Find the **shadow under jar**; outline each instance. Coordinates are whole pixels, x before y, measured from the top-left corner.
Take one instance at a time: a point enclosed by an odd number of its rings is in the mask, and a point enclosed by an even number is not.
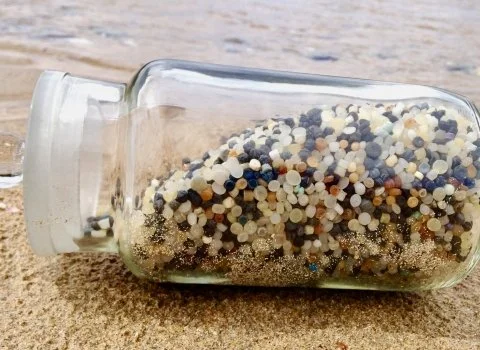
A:
[[[160,59],[144,66],[129,85],[78,78],[58,72],[44,72],[36,87],[27,142],[24,177],[27,227],[33,249],[44,255],[76,251],[118,251],[134,274],[163,282],[397,290],[419,290],[451,286],[465,277],[479,259],[479,208],[480,148],[478,111],[466,98],[432,87],[232,67]]]

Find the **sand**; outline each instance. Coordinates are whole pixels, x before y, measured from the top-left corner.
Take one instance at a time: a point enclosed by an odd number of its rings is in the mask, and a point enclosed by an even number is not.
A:
[[[2,193],[8,206],[7,211],[0,212],[0,294],[2,309],[0,316],[0,348],[9,349],[225,349],[401,349],[478,349],[480,345],[480,311],[479,302],[480,269],[476,268],[468,278],[454,288],[419,293],[388,293],[359,291],[223,287],[205,286],[161,285],[139,280],[126,270],[118,256],[97,254],[72,254],[47,258],[38,257],[32,254],[26,239],[20,190],[9,190]],[[18,213],[7,212],[13,207],[21,209]]]
[[[209,1],[202,6],[180,1],[159,6],[153,1],[147,1],[141,6],[130,0],[114,6],[87,0],[82,7],[72,0],[61,3],[19,1],[1,8],[0,25],[0,129],[22,133],[35,80],[42,69],[68,70],[78,74],[125,82],[145,62],[158,57],[175,57],[213,62],[427,84],[452,89],[480,103],[480,51],[478,15],[479,5],[472,1],[453,6],[449,1],[410,1],[408,5],[391,2],[353,5],[345,0],[324,7],[309,1],[271,5],[269,1],[258,1],[254,7],[242,2],[229,4]],[[70,254],[46,258],[33,255],[26,238],[21,189],[0,190],[0,200],[8,207],[0,212],[0,349],[397,349],[480,349],[480,268],[476,267],[468,278],[454,288],[418,293],[390,293],[331,290],[247,288],[205,286],[161,285],[139,280],[126,269],[118,256],[97,254]]]

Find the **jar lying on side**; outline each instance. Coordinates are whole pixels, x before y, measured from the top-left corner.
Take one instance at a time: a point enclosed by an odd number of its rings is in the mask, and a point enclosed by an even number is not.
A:
[[[444,90],[421,86],[230,67],[161,59],[145,66],[128,86],[78,78],[55,72],[43,73],[35,90],[25,165],[25,203],[29,237],[34,249],[43,255],[72,251],[118,251],[133,273],[158,281],[273,286],[301,286],[393,290],[418,290],[451,286],[466,276],[479,259],[479,209],[480,147],[478,113],[472,102]]]

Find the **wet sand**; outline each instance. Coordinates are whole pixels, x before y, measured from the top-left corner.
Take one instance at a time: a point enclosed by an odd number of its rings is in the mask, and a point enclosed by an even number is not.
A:
[[[206,1],[197,6],[185,0],[159,5],[155,1],[103,4],[89,0],[80,5],[74,0],[38,2],[22,0],[3,5],[0,15],[0,116],[3,130],[22,134],[35,81],[42,69],[66,70],[75,74],[125,82],[145,63],[155,58],[168,57],[237,65],[426,84],[446,88],[467,96],[480,105],[480,5],[474,0],[453,4],[449,1],[371,1],[355,4],[348,2],[285,1],[274,4],[268,1],[221,3]],[[476,268],[468,278],[454,288],[423,293],[382,293],[355,291],[280,289],[159,285],[139,280],[126,270],[119,258],[111,255],[75,254],[44,258],[35,256],[28,246],[23,219],[22,193],[20,189],[0,190],[0,201],[8,207],[0,212],[0,348],[5,349],[164,349],[205,349],[209,348],[262,349],[476,349],[480,348],[480,268]]]

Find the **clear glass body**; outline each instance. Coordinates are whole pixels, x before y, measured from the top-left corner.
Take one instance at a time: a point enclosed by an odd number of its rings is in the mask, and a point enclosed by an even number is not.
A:
[[[53,252],[98,250],[119,252],[130,269],[137,275],[164,282],[276,286],[296,286],[393,290],[419,290],[450,286],[463,279],[479,259],[479,208],[480,148],[478,114],[472,103],[460,96],[431,87],[220,66],[169,60],[159,60],[146,65],[128,85],[94,82],[66,76],[70,81],[57,110],[78,110],[79,103],[84,106],[79,123],[83,130],[78,142],[62,149],[71,148],[77,163],[66,180],[64,161],[49,170],[50,187],[60,186],[61,190],[47,194],[52,205],[48,215],[76,216],[66,222],[61,235],[68,231],[72,250],[65,245]],[[27,138],[27,157],[33,165],[36,150],[29,156],[29,142]],[[25,171],[27,192],[33,168]],[[54,245],[58,227],[49,230]],[[61,196],[76,196],[72,205]],[[73,125],[53,129],[60,134]],[[83,90],[88,91],[87,98],[79,99]],[[30,214],[36,211],[36,204],[31,204]]]

